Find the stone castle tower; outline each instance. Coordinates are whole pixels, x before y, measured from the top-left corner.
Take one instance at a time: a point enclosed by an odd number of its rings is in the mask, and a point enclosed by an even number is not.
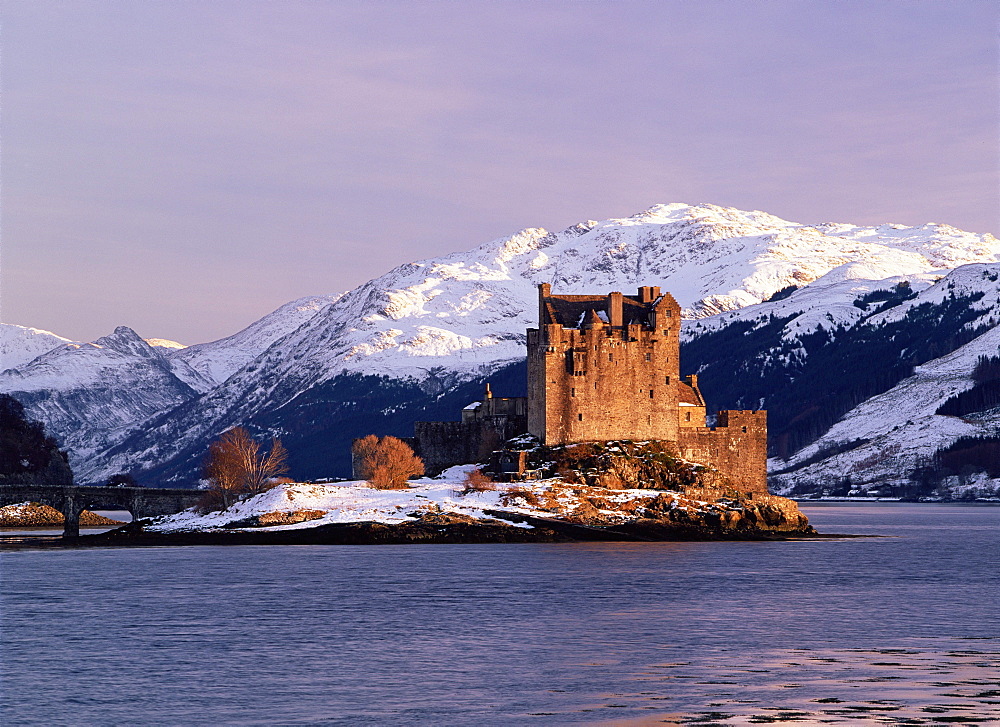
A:
[[[616,291],[604,296],[578,295],[552,295],[548,284],[539,285],[539,327],[528,331],[528,431],[547,445],[575,442],[620,439],[642,440],[646,439],[677,440],[680,424],[678,413],[681,401],[700,397],[679,379],[679,343],[680,307],[670,294],[661,295],[658,287],[641,287],[637,296],[625,296]]]
[[[736,488],[750,492],[766,492],[766,411],[719,411],[715,427],[706,427],[706,407],[695,375],[681,379],[679,360],[680,307],[670,294],[661,294],[659,287],[643,286],[634,297],[615,292],[604,295],[553,295],[549,283],[538,285],[538,328],[527,329],[527,399],[493,399],[490,393],[482,402],[466,407],[462,422],[417,422],[414,443],[430,469],[439,471],[453,464],[482,461],[501,440],[526,431],[547,445],[614,440],[662,440],[673,442],[682,458],[717,468]]]

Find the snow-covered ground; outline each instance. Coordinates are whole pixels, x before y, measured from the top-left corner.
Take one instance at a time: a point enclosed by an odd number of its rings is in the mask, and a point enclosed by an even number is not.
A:
[[[599,510],[601,516],[612,520],[627,518],[617,507],[632,500],[641,501],[660,496],[673,497],[678,508],[710,509],[714,506],[706,502],[690,500],[679,493],[647,490],[607,490],[566,485],[559,479],[513,484],[495,484],[495,490],[465,492],[464,477],[475,465],[462,465],[449,469],[436,478],[423,478],[411,481],[409,490],[378,490],[361,481],[324,484],[312,483],[283,484],[261,494],[235,504],[223,511],[200,514],[192,509],[161,519],[145,529],[151,532],[203,531],[221,528],[234,529],[233,525],[264,515],[305,511],[319,511],[326,514],[304,522],[252,528],[256,531],[298,529],[337,523],[370,522],[396,524],[414,521],[428,513],[443,513],[468,516],[477,519],[502,519],[501,512],[544,518],[571,516],[584,505],[579,493],[583,488],[592,494],[596,492],[614,509]],[[512,522],[509,524],[527,528],[528,524]],[[532,493],[525,498],[523,492]]]

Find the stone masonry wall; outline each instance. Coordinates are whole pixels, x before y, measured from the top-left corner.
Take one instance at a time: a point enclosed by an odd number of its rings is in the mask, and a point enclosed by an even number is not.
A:
[[[573,329],[554,322],[528,331],[528,430],[548,445],[573,442],[618,439],[653,439],[676,440],[678,433],[679,332],[680,308],[668,295],[657,307],[652,328],[638,323],[613,326],[596,321]]]
[[[415,453],[423,459],[426,473],[432,476],[453,465],[487,461],[494,450],[499,449],[506,440],[526,431],[526,420],[524,416],[484,416],[471,421],[435,422],[415,422]]]
[[[716,429],[701,427],[684,428],[680,431],[678,441],[679,453],[684,459],[714,467],[738,490],[767,494],[766,463],[766,411],[719,411]]]

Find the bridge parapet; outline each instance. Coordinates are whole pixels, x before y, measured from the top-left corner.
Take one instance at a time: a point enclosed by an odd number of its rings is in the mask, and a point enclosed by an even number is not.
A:
[[[64,537],[75,537],[79,535],[79,518],[82,510],[105,509],[120,509],[129,511],[135,519],[176,513],[196,505],[202,497],[201,491],[178,488],[164,488],[89,486],[18,485],[3,483],[0,487],[0,506],[28,502],[37,502],[54,508],[65,516]]]

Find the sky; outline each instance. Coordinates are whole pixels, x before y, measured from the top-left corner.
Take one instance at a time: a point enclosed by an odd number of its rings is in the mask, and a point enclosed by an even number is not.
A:
[[[0,0],[0,319],[87,342],[126,324],[142,335],[193,344],[228,336],[291,299],[348,290],[403,263],[467,249],[529,226],[560,230],[582,220],[630,216],[660,202],[708,203],[765,211],[800,223],[946,223],[968,231],[1000,233],[1000,93],[998,89],[1000,6],[990,0],[780,0],[743,0],[395,2]]]

